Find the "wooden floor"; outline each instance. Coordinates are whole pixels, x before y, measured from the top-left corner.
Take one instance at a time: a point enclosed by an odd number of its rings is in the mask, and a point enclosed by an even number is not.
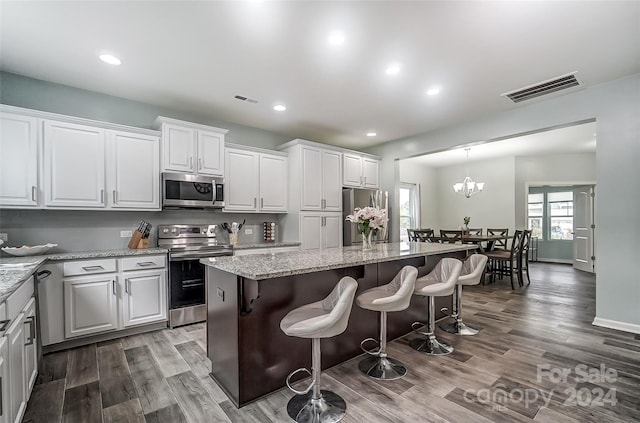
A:
[[[595,311],[595,281],[594,276],[572,270],[571,266],[533,263],[531,267],[532,282],[530,286],[512,291],[506,279],[492,285],[465,288],[463,300],[465,322],[482,330],[474,337],[456,337],[438,330],[437,337],[455,346],[455,351],[449,356],[431,357],[415,352],[407,345],[413,334],[389,344],[389,355],[403,361],[409,369],[407,376],[401,380],[384,382],[368,379],[358,371],[356,358],[323,373],[323,386],[340,394],[348,404],[346,422],[623,422],[640,421],[640,336],[591,326]],[[44,368],[29,402],[24,422],[103,422],[287,422],[286,404],[291,395],[286,388],[241,409],[235,408],[208,375],[209,365],[205,352],[205,327],[201,324],[124,338],[44,356]],[[602,366],[616,370],[615,379],[578,381],[580,369],[593,372]],[[566,380],[553,380],[546,371],[539,374],[538,365],[557,376],[565,368]]]

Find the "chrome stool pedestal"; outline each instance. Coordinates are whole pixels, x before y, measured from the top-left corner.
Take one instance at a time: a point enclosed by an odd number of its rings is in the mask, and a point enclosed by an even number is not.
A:
[[[321,366],[320,338],[312,338],[312,372],[304,368],[295,370],[287,378],[286,383],[290,390],[297,394],[288,401],[287,408],[287,413],[294,420],[299,423],[335,423],[340,421],[344,416],[346,412],[346,403],[343,398],[331,391],[324,390],[320,390]],[[304,370],[312,376],[312,380],[309,386],[304,390],[299,391],[293,388],[290,383],[290,380],[293,375]]]
[[[453,311],[450,317],[454,319],[454,322],[440,324],[439,327],[446,332],[458,335],[476,335],[479,331],[479,330],[468,326],[464,323],[461,317],[462,291],[462,285],[457,283],[455,290],[454,302],[453,307]]]
[[[387,316],[387,312],[381,310],[380,315],[380,335],[379,348],[376,350],[368,350],[362,345],[368,341],[377,342],[372,338],[367,338],[361,342],[361,347],[363,351],[371,356],[360,361],[359,366],[360,371],[375,379],[388,380],[394,380],[403,377],[407,372],[406,367],[398,360],[388,357],[386,352]]]
[[[415,350],[430,355],[445,355],[449,354],[454,350],[452,346],[441,342],[437,340],[434,332],[435,330],[435,314],[434,310],[435,306],[435,299],[432,295],[427,298],[429,302],[428,311],[428,321],[426,325],[420,322],[414,322],[411,327],[418,333],[426,337],[424,338],[417,338],[410,341],[409,345]],[[426,330],[419,330],[419,328],[426,326]]]

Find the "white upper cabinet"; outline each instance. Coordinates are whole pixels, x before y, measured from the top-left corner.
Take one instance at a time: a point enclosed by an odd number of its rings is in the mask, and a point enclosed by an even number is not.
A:
[[[102,207],[106,206],[105,193],[105,130],[101,128],[56,121],[44,121],[44,181],[45,205],[51,207],[59,206],[66,207]]]
[[[328,248],[334,248],[342,246],[342,215],[339,213],[325,212],[304,212],[300,214],[300,241],[302,250],[320,250]]]
[[[108,180],[110,188],[108,191],[111,196],[111,207],[116,208],[143,209],[160,209],[159,190],[159,137],[128,133],[119,131],[112,131],[110,139],[110,157],[108,171],[109,176]]]
[[[228,130],[159,116],[154,123],[154,127],[162,130],[162,171],[192,173],[215,176],[224,176],[225,167],[224,162],[224,138]]]
[[[353,153],[343,153],[343,186],[347,187],[366,188],[375,189],[379,188],[379,161],[375,159],[366,156]]]
[[[341,211],[342,196],[341,195],[341,168],[340,170],[341,157],[340,153],[332,150],[324,150],[319,148],[308,146],[302,146],[300,153],[301,190],[300,195],[301,201],[300,210],[308,210]]]
[[[225,211],[269,212],[287,212],[287,193],[288,189],[287,174],[288,169],[286,153],[267,153],[260,149],[238,147],[226,148],[225,159]]]
[[[39,198],[38,179],[38,152],[37,145],[38,139],[37,122],[35,118],[9,113],[1,113],[0,118],[0,206],[16,206],[37,207]]]

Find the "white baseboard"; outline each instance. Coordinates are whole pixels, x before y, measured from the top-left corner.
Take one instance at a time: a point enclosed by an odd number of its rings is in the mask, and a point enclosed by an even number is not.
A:
[[[537,260],[539,262],[559,263],[564,264],[572,264],[573,262],[572,260],[560,259],[550,258],[538,257]]]
[[[595,317],[593,323],[594,326],[598,326],[613,329],[619,330],[632,333],[640,334],[640,324],[633,324]]]

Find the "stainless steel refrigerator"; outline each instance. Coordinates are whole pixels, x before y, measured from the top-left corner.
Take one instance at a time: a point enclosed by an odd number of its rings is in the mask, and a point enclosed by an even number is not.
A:
[[[347,215],[352,214],[355,208],[362,208],[370,206],[386,210],[388,218],[389,214],[388,201],[388,192],[376,190],[349,188],[343,188],[342,194],[343,200],[343,217],[345,220]],[[362,243],[362,238],[361,231],[359,231],[357,225],[347,221],[343,221],[343,246],[350,246]],[[388,223],[385,228],[377,231],[377,234],[372,235],[372,242],[388,242]]]

